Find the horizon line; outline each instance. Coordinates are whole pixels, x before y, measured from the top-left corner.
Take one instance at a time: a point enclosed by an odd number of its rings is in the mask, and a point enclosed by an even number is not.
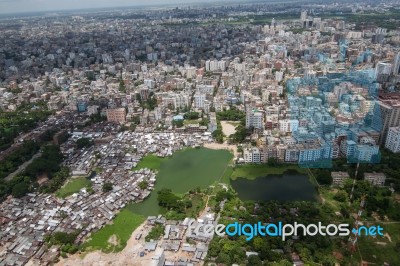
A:
[[[14,12],[16,11],[6,12],[0,12],[0,16],[7,17],[5,16],[11,17],[14,15],[19,16],[23,15],[36,14],[56,13],[81,12],[99,10],[111,9],[134,8],[166,7],[171,6],[179,7],[184,6],[190,7],[191,6],[211,6],[220,6],[224,4],[231,3],[243,3],[248,4],[260,2],[264,3],[269,1],[257,0],[223,0],[216,3],[212,0],[199,0],[195,2],[185,3],[181,2],[171,3],[162,3],[156,4],[146,3],[126,5],[121,5],[105,7],[92,7],[64,9],[42,10],[22,11]],[[305,0],[269,0],[272,2],[301,2]]]

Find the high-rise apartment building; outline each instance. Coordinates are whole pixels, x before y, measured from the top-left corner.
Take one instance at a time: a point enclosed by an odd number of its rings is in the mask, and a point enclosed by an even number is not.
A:
[[[394,59],[393,65],[392,72],[394,75],[399,75],[400,73],[400,52],[398,53],[397,54]]]
[[[301,20],[302,21],[306,21],[307,19],[307,11],[301,11],[300,21]]]
[[[385,144],[385,148],[386,148],[395,153],[399,153],[400,151],[400,127],[390,127],[388,131],[386,140]]]
[[[250,128],[252,127],[258,129],[264,128],[263,127],[263,113],[257,110],[250,110],[246,112],[246,128]]]
[[[387,136],[390,127],[395,127],[400,126],[400,93],[396,92],[397,93],[387,93],[379,95],[379,101],[375,105],[374,110],[374,114],[372,122],[372,127],[380,132],[379,144],[384,146]]]

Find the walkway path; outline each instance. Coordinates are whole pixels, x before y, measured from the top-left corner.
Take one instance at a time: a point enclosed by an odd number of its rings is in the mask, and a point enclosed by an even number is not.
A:
[[[17,170],[16,170],[12,173],[8,175],[5,179],[6,181],[10,181],[11,180],[18,174],[24,170],[30,163],[37,158],[38,158],[43,154],[40,151],[33,155],[31,159],[25,162],[19,166]]]

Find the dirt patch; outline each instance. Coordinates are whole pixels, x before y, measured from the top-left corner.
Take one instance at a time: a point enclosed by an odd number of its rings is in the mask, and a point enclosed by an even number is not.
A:
[[[230,135],[235,133],[236,131],[236,127],[232,122],[228,121],[221,121],[222,130],[225,136],[229,137]]]
[[[127,245],[121,252],[115,253],[104,253],[100,251],[88,251],[83,254],[79,253],[72,255],[65,259],[61,257],[59,262],[54,265],[62,266],[97,266],[120,265],[129,265],[146,266],[151,264],[154,253],[149,253],[142,257],[139,256],[139,253],[144,250],[144,240],[136,240],[135,236],[140,233],[143,233],[145,224],[145,222],[135,230],[132,234],[130,239],[128,240]],[[108,243],[111,245],[118,245],[119,242],[117,237],[113,235],[109,238]]]
[[[387,239],[388,237],[389,242],[392,242],[391,237],[388,233],[385,233],[384,235]]]
[[[394,197],[395,201],[400,202],[400,194],[394,194]]]
[[[116,235],[114,234],[108,239],[108,243],[114,246],[118,246],[119,245],[119,241]]]
[[[343,257],[342,253],[338,252],[334,252],[332,253],[335,258],[339,260],[343,259]]]
[[[237,147],[234,145],[225,144],[213,143],[205,143],[203,146],[206,148],[218,150],[228,150],[234,153],[234,157],[238,157],[239,155],[239,153],[237,151]]]
[[[43,174],[39,176],[37,180],[38,184],[41,185],[48,182],[49,178],[48,180],[47,174]]]

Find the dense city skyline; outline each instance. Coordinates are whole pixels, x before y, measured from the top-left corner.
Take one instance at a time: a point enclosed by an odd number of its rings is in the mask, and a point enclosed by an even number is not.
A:
[[[107,8],[133,7],[138,6],[164,5],[177,4],[194,4],[208,2],[215,2],[210,0],[198,1],[200,0],[170,0],[166,1],[158,0],[119,0],[113,1],[105,0],[95,1],[97,0],[81,1],[77,0],[65,1],[37,0],[0,0],[0,14],[8,14],[30,12],[43,12],[56,11],[75,10],[84,9]],[[241,2],[246,2],[242,0]],[[234,0],[229,2],[236,1]]]
[[[0,265],[124,265],[190,266],[207,265],[295,266],[310,265],[400,265],[400,62],[400,3],[396,0],[349,2],[345,0],[223,0],[218,2],[194,0],[136,0],[98,1],[0,0]]]

